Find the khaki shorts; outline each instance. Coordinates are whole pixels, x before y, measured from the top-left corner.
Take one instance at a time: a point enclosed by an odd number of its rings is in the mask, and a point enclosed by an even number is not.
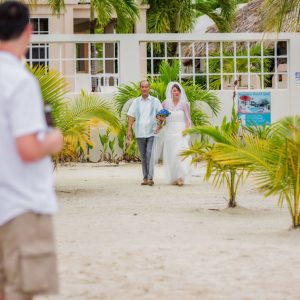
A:
[[[0,295],[5,293],[6,299],[13,300],[20,300],[27,299],[38,294],[54,294],[58,292],[58,281],[56,259],[54,238],[53,231],[52,217],[48,215],[43,215],[30,212],[19,216],[0,227]]]

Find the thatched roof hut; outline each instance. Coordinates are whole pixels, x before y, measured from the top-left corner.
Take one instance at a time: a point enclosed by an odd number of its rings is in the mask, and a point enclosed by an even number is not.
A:
[[[235,23],[233,27],[233,33],[254,32],[263,32],[264,24],[265,17],[264,16],[263,6],[264,0],[253,0],[248,3],[238,10]],[[283,31],[296,31],[296,28],[297,12],[291,11],[284,22],[284,26]],[[198,54],[205,54],[205,45],[200,42],[195,43],[195,56],[202,56]],[[184,53],[186,57],[191,57],[193,50],[193,46],[192,44],[184,49]],[[207,29],[206,33],[217,33],[218,29],[216,25],[212,25]],[[184,64],[188,64],[190,60],[186,60]]]
[[[235,33],[248,32],[263,32],[263,20],[262,16],[261,7],[264,1],[265,0],[253,0],[248,3],[249,4],[244,5],[241,9],[238,10],[235,23],[233,27],[233,32]],[[208,28],[207,33],[213,33],[218,32],[217,26],[213,25]]]

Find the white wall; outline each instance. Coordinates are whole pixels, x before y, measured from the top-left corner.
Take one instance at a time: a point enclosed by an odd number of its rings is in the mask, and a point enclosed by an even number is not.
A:
[[[139,34],[85,35],[45,35],[33,37],[33,43],[39,42],[60,43],[71,42],[69,43],[84,42],[119,42],[120,47],[119,58],[119,84],[126,84],[139,81],[144,77],[142,70],[141,59],[141,52],[140,43],[144,42],[163,41],[169,41],[173,42],[180,41],[252,41],[263,40],[263,38],[275,40],[285,40],[289,41],[288,60],[289,88],[286,90],[278,90],[274,89],[270,90],[271,94],[271,118],[272,122],[276,121],[285,116],[300,114],[300,84],[295,81],[295,72],[300,72],[300,33],[282,33],[278,34],[242,33],[236,34],[232,33],[228,34]],[[216,91],[221,101],[222,105],[221,112],[217,118],[213,118],[214,124],[219,124],[225,114],[228,118],[231,114],[232,100],[232,91]],[[112,98],[112,94],[106,95],[102,94],[103,97]]]

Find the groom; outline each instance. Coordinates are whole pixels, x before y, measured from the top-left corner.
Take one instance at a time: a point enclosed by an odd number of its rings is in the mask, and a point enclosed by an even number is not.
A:
[[[141,154],[143,175],[143,181],[140,185],[148,185],[152,186],[154,184],[153,177],[154,165],[154,161],[151,157],[153,153],[153,148],[154,136],[157,125],[156,120],[156,114],[163,108],[161,103],[158,99],[154,97],[149,95],[150,89],[150,83],[146,80],[140,81],[140,86],[141,96],[133,100],[133,101],[127,113],[128,117],[128,122],[127,139],[130,143],[132,136],[132,127],[135,122],[135,134],[140,153]]]

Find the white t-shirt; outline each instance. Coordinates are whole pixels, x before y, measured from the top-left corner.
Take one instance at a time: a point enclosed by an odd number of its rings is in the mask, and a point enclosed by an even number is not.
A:
[[[134,130],[136,138],[147,138],[154,135],[154,132],[157,126],[156,121],[156,115],[159,111],[163,109],[161,102],[156,98],[152,96],[148,96],[148,98],[144,99],[141,97],[134,99],[127,113],[127,115],[135,118]]]
[[[56,210],[56,199],[53,187],[53,169],[50,157],[47,157],[35,162],[30,163],[26,163],[22,161],[17,151],[15,143],[16,138],[22,136],[45,131],[46,127],[45,117],[43,111],[43,105],[40,90],[38,83],[32,74],[28,71],[17,58],[6,52],[0,51],[0,226],[19,215],[29,211],[44,214],[53,214]]]

